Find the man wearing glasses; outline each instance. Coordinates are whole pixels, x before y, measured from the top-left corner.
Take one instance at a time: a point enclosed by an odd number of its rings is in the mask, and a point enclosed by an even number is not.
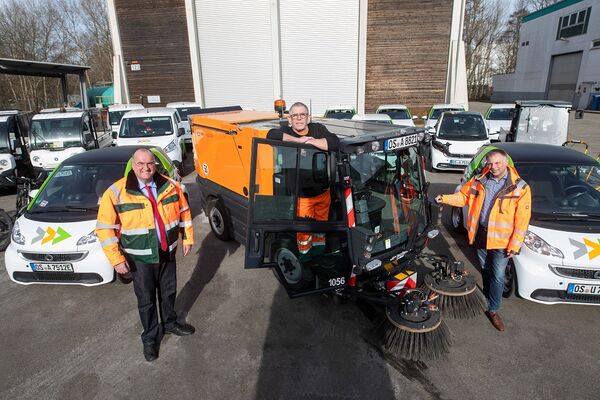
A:
[[[319,150],[327,152],[339,150],[339,139],[322,124],[310,122],[309,108],[303,103],[297,102],[290,107],[288,117],[289,126],[278,129],[270,129],[266,138],[271,139],[311,145]],[[312,152],[300,151],[299,189],[297,207],[297,216],[303,218],[319,221],[327,221],[329,216],[329,210],[331,202],[331,194],[328,186],[324,186],[313,181],[312,172]],[[297,244],[300,255],[300,260],[304,262],[319,254],[323,254],[325,249],[325,233],[306,233],[302,232],[297,234]],[[288,182],[295,182],[296,178],[295,171],[290,171]],[[295,184],[292,190],[296,191]]]

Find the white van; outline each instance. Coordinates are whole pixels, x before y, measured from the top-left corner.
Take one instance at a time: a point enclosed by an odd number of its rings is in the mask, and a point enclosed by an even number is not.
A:
[[[96,108],[85,110],[76,109],[72,111],[68,110],[56,112],[46,112],[35,115],[32,119],[30,134],[30,158],[36,174],[40,172],[47,173],[51,171],[64,160],[72,155],[93,149],[110,146],[112,140],[107,122],[102,116],[101,110]]]
[[[179,127],[183,127],[185,129],[185,133],[183,137],[185,143],[191,145],[192,143],[192,138],[190,124],[188,119],[188,115],[192,115],[198,113],[203,109],[200,103],[190,102],[173,102],[167,104],[166,107],[176,109],[180,120]]]
[[[116,140],[116,146],[135,145],[150,145],[162,148],[177,167],[181,171],[183,159],[185,152],[185,145],[183,137],[185,130],[179,127],[180,120],[176,110],[172,108],[166,108],[156,107],[130,111],[125,114],[122,119],[119,133]]]
[[[132,110],[142,109],[145,107],[141,104],[114,104],[108,107],[108,117],[110,126],[112,132],[113,144],[116,144],[116,139],[118,135],[120,128],[121,119],[125,113]]]

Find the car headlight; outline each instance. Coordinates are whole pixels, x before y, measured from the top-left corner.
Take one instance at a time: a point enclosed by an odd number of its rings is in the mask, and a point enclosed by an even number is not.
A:
[[[37,156],[33,156],[32,159],[32,161],[37,162],[39,162],[39,157]]]
[[[564,256],[560,249],[557,248],[550,245],[544,240],[540,237],[531,231],[527,231],[525,236],[524,243],[529,249],[539,254],[560,258],[564,258]]]
[[[7,160],[3,159],[4,160],[0,160],[0,165],[5,166],[6,166],[10,163]]]
[[[83,236],[78,240],[76,245],[79,246],[93,243],[97,241],[97,237],[94,230],[92,232],[84,236]]]
[[[25,237],[21,234],[20,229],[19,223],[15,222],[13,227],[12,234],[12,241],[17,244],[22,245],[26,244],[25,243]]]
[[[174,140],[173,139],[164,149],[164,151],[167,153],[174,151],[176,148],[176,144]]]

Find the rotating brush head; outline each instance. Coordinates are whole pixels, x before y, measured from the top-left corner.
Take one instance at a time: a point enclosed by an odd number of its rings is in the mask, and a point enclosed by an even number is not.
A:
[[[434,305],[429,303],[424,292],[418,289],[411,289],[397,302],[386,306],[385,314],[373,330],[373,335],[386,358],[394,358],[398,357],[415,361],[430,360],[440,356],[448,351],[450,344],[450,332],[442,318],[439,309]]]
[[[454,319],[466,319],[481,315],[485,311],[486,303],[485,298],[477,286],[475,278],[464,271],[461,262],[455,262],[451,263],[447,260],[441,260],[437,259],[434,261],[435,269],[425,276],[422,287],[426,292],[430,300],[437,305],[444,315]]]

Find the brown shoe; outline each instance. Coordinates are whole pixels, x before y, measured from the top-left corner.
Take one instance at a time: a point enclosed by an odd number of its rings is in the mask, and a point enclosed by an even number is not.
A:
[[[491,313],[486,311],[486,315],[492,324],[497,330],[501,332],[505,330],[505,326],[500,316],[495,312]]]

